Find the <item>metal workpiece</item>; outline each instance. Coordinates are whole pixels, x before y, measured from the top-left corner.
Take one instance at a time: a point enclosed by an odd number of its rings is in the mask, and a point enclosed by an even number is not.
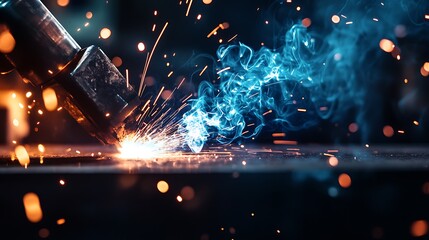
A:
[[[123,158],[115,147],[108,145],[45,145],[46,151],[41,154],[37,145],[27,145],[26,148],[31,159],[27,169],[22,167],[17,161],[11,162],[10,157],[10,149],[0,146],[0,173],[83,173],[129,173],[131,169],[133,173],[184,174],[194,173],[199,174],[228,173],[266,173],[270,174],[290,172],[297,174],[308,172],[318,173],[324,171],[340,172],[359,171],[366,174],[377,171],[405,172],[410,171],[416,171],[427,172],[429,164],[429,149],[427,145],[418,146],[396,145],[381,145],[372,147],[336,145],[300,145],[294,146],[266,144],[248,144],[243,148],[236,145],[210,145],[198,154],[189,152],[173,152],[153,158],[145,158],[146,153],[141,154],[141,158]],[[43,164],[40,163],[40,156],[43,156]],[[328,153],[335,152],[335,157]],[[78,154],[73,150],[79,150]]]
[[[127,84],[126,80],[100,48],[92,46],[81,51],[76,59],[72,62],[51,81],[42,87],[53,87],[59,96],[60,101],[76,121],[82,125],[85,129],[104,143],[109,144],[117,144],[120,137],[118,133],[125,125],[124,120],[140,105],[140,100],[136,91],[134,91],[131,85]]]
[[[44,5],[40,0],[0,0],[0,24],[4,24],[12,34],[16,42],[14,50],[6,55],[9,60],[24,78],[28,79],[33,85],[38,86],[43,84],[61,71],[69,62],[73,60],[81,48],[79,45],[69,34]]]

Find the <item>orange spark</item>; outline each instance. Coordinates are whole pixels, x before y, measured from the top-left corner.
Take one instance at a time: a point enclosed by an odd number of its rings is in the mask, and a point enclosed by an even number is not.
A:
[[[57,4],[62,7],[65,7],[69,4],[69,0],[57,0]]]
[[[312,23],[310,18],[304,18],[301,23],[302,23],[303,26],[308,28],[309,27],[311,26],[311,22]]]
[[[89,11],[88,11],[85,16],[86,16],[87,19],[91,19],[93,17],[93,13]]]
[[[414,237],[420,237],[426,235],[428,230],[428,225],[427,221],[423,220],[418,220],[414,222],[413,222],[411,226],[411,235]]]
[[[108,28],[102,28],[100,31],[100,37],[103,39],[108,39],[111,35],[112,33],[110,29]]]
[[[166,22],[157,39],[149,55],[148,56],[147,60],[145,64],[141,79],[140,83],[139,92],[138,90],[139,96],[141,96],[143,87],[144,80],[146,76],[147,72],[148,69],[154,52],[162,36],[168,25],[168,22]]]
[[[226,42],[230,42],[233,41],[236,37],[237,39],[238,34],[236,34]]]
[[[39,198],[35,193],[30,192],[30,193],[25,194],[23,198],[23,202],[25,210],[25,213],[29,221],[35,223],[40,222],[42,219],[43,215],[40,203]]]
[[[216,34],[217,30],[221,29],[224,30],[229,28],[229,23],[227,22],[225,22],[220,24],[212,30],[207,36],[207,38],[210,38],[211,36]]]
[[[285,137],[286,135],[286,133],[282,133],[284,132],[280,133],[274,133],[273,132],[272,137]]]
[[[190,0],[187,10],[185,16],[188,16],[190,11],[191,5],[192,7],[193,0]]]
[[[45,107],[48,111],[54,111],[57,109],[58,105],[58,101],[56,93],[54,89],[49,87],[45,89],[44,88],[42,94]]]
[[[165,181],[159,181],[157,184],[157,188],[159,192],[164,193],[168,192],[169,188],[169,186],[167,182]]]
[[[30,162],[30,158],[28,153],[25,147],[21,145],[19,145],[15,147],[15,154],[21,166],[27,167],[27,166]]]
[[[126,69],[126,85],[128,89],[129,87],[129,71],[130,70]]]
[[[263,112],[263,116],[267,115],[273,112],[271,111],[273,110],[270,110],[266,111],[264,114]]]
[[[331,156],[328,160],[329,165],[333,167],[337,166],[339,162],[337,158],[335,156]]]
[[[340,22],[340,17],[338,15],[334,15],[331,17],[331,21],[336,24]]]
[[[202,70],[199,75],[200,76],[202,76],[204,72],[205,72],[208,67],[208,65],[206,65]]]
[[[297,141],[285,140],[274,140],[273,143],[277,145],[297,145],[298,143]]]
[[[387,39],[381,39],[379,44],[381,49],[386,52],[390,52],[389,53],[393,51],[394,48],[395,50],[395,45],[391,40]]]
[[[350,187],[352,182],[351,178],[348,174],[345,173],[341,174],[338,178],[338,182],[340,186],[344,188],[348,188]]]
[[[384,125],[383,132],[384,136],[388,137],[392,137],[394,135],[394,131],[393,127],[392,127],[388,125],[386,125],[385,127]]]
[[[57,221],[57,225],[62,225],[66,222],[64,218],[59,219]]]

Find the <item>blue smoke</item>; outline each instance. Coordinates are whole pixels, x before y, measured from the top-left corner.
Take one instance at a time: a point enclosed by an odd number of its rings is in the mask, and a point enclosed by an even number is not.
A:
[[[374,73],[376,58],[390,56],[379,49],[379,41],[384,38],[390,39],[397,45],[394,28],[404,22],[411,22],[409,7],[418,8],[420,4],[414,1],[391,1],[387,3],[367,1],[353,1],[341,6],[336,6],[334,0],[330,6],[319,7],[324,12],[316,14],[316,18],[329,22],[322,33],[310,33],[301,23],[293,25],[282,38],[282,45],[274,50],[264,47],[256,51],[242,43],[220,46],[217,52],[220,82],[217,86],[206,81],[200,84],[197,99],[190,100],[191,109],[183,115],[182,123],[179,130],[193,152],[199,152],[208,140],[213,139],[223,144],[231,142],[238,138],[251,138],[257,135],[265,125],[279,124],[286,130],[297,130],[315,125],[322,119],[335,120],[342,117],[351,107],[360,110],[356,117],[358,121],[364,122],[367,115],[364,106],[371,103],[366,102],[372,84],[381,77]],[[341,22],[337,24],[331,22],[329,13],[341,15]]]

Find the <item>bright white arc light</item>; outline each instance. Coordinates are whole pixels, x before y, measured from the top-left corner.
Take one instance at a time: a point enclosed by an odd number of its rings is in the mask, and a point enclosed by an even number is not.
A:
[[[121,147],[118,149],[120,153],[119,158],[123,159],[138,160],[152,160],[158,158],[171,156],[179,153],[177,150],[181,144],[182,140],[175,134],[169,135],[171,136],[160,135],[153,138],[147,137],[149,136],[138,138],[140,137],[129,137],[121,141]]]
[[[121,143],[121,147],[119,150],[121,154],[120,153],[120,158],[126,159],[147,160],[156,158],[163,154],[163,153],[159,148],[158,144],[151,142],[140,143],[138,142],[123,142]]]

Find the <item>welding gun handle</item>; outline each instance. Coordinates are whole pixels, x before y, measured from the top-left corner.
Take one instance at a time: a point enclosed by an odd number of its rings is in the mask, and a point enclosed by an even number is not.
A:
[[[24,78],[28,79],[34,86],[40,86],[57,74],[74,58],[81,48],[50,12],[40,0],[0,0],[0,24],[4,24],[13,37],[16,43],[12,52],[6,53],[6,57]]]
[[[17,42],[13,50],[5,55],[23,77],[28,79],[33,85],[45,88],[50,87],[56,90],[57,97],[73,118],[91,134],[104,143],[117,145],[120,138],[119,134],[125,127],[126,120],[141,103],[138,95],[102,50],[94,46],[82,49],[42,3],[40,0],[0,0],[0,22],[6,23],[7,29]]]

